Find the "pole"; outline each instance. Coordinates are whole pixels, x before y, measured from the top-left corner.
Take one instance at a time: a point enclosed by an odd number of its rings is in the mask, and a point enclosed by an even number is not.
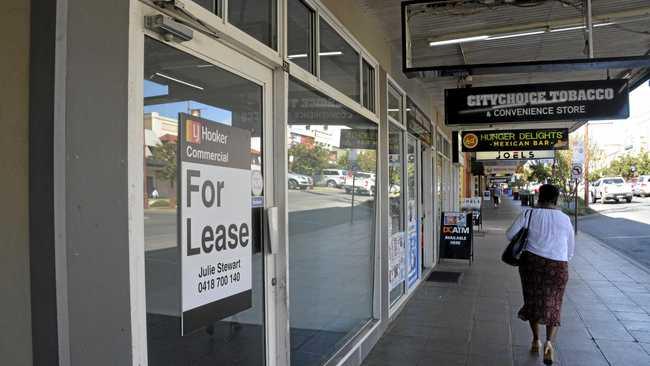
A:
[[[588,48],[588,54],[589,58],[594,58],[593,39],[593,31],[592,8],[592,4],[591,0],[585,0],[585,5],[586,28]]]
[[[354,218],[354,200],[355,192],[356,188],[355,187],[356,173],[353,169],[352,173],[353,177],[352,191],[351,210],[351,223],[353,222]]]
[[[574,189],[575,193],[574,202],[575,200],[574,213],[574,223],[575,221],[574,228],[574,234],[576,234],[577,236],[578,226],[578,179],[575,179],[574,183],[575,185]]]
[[[589,153],[589,122],[585,123],[584,142],[584,153],[585,157],[583,167],[583,171],[584,175],[583,179],[584,183],[584,204],[586,208],[589,207],[589,179],[588,181],[589,173],[589,162],[590,158]]]

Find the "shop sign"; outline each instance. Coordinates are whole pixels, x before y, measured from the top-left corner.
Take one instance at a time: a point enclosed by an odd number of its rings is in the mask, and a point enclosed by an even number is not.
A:
[[[516,170],[516,166],[484,166],[484,169],[485,175],[510,175],[514,174]]]
[[[472,259],[473,219],[472,214],[468,212],[443,212],[441,220],[440,244],[441,246],[441,257],[451,259]]]
[[[496,130],[466,131],[462,132],[462,148],[463,152],[507,151],[518,150],[564,150],[569,148],[569,131],[565,128],[558,129],[533,129],[511,130]]]
[[[399,285],[405,280],[405,253],[404,232],[400,232],[396,233],[393,233],[389,242],[389,246],[388,250],[389,254],[389,291],[392,290]]]
[[[603,80],[534,84],[508,85],[489,87],[479,87],[452,89],[445,89],[445,124],[452,125],[487,124],[518,122],[582,120],[596,120],[625,119],[629,117],[629,94],[626,80],[616,79],[612,80]]]
[[[523,150],[521,151],[484,151],[476,152],[476,160],[480,161],[493,160],[510,161],[515,160],[527,160],[550,159],[554,158],[554,150]]]
[[[252,307],[252,268],[251,193],[261,193],[258,181],[253,188],[251,182],[250,131],[232,127],[202,118],[181,113],[179,117],[179,182],[178,200],[179,204],[178,231],[180,244],[181,284],[181,334],[185,335],[214,322]]]
[[[508,183],[510,179],[506,177],[491,177],[490,179],[489,177],[491,185],[492,184],[495,184]]]
[[[340,142],[339,147],[343,149],[364,149],[377,150],[377,141],[378,137],[376,129],[344,129],[340,131]]]
[[[461,206],[462,209],[467,209],[480,210],[481,208],[481,197],[471,197],[469,198],[464,198],[462,203]]]

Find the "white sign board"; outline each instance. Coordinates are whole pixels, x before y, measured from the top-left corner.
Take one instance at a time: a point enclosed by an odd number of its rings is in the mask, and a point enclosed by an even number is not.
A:
[[[481,152],[476,152],[476,160],[482,161],[489,160],[499,160],[503,161],[514,160],[525,160],[548,159],[552,159],[554,156],[554,150],[525,150],[523,151],[503,151]]]
[[[472,197],[470,198],[464,198],[462,203],[461,208],[465,209],[469,209],[480,210],[481,208],[482,197]]]
[[[252,307],[252,255],[250,133],[246,130],[235,128],[197,117],[181,113],[179,120],[179,225],[181,276],[181,334],[186,335],[211,323]]]
[[[582,165],[584,162],[584,155],[585,155],[583,142],[579,140],[576,140],[572,148],[572,163],[574,164],[578,164]]]
[[[581,179],[583,174],[583,169],[582,164],[578,164],[574,163],[571,170],[573,180],[574,179]]]

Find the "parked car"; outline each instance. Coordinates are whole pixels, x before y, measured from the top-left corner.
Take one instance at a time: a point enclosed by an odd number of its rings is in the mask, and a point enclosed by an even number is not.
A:
[[[314,178],[315,185],[320,186],[325,186],[333,188],[335,187],[339,188],[344,185],[347,172],[346,170],[336,169],[323,169],[320,174],[315,175]]]
[[[640,196],[645,197],[650,196],[650,175],[641,175],[643,176],[639,176],[633,188],[633,194],[637,196]]]
[[[305,175],[289,172],[288,175],[288,189],[312,189],[314,185],[311,177]]]
[[[625,181],[622,177],[604,177],[591,184],[590,194],[591,200],[594,204],[598,199],[603,203],[610,198],[617,202],[621,199],[625,199],[628,203],[632,201],[633,196],[631,187]]]
[[[357,172],[353,175],[350,173],[346,176],[344,186],[346,193],[351,193],[354,187],[355,193],[363,194],[374,195],[375,189],[376,175],[373,173],[361,172]]]

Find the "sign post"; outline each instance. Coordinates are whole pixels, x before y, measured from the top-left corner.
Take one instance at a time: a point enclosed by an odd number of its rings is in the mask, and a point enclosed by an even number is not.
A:
[[[179,113],[178,172],[178,223],[180,270],[181,335],[187,335],[214,322],[252,307],[252,262],[250,132],[184,113]]]
[[[470,265],[473,260],[473,223],[472,214],[467,212],[443,212],[441,219],[440,246],[441,244],[441,258],[454,259],[469,259]]]

